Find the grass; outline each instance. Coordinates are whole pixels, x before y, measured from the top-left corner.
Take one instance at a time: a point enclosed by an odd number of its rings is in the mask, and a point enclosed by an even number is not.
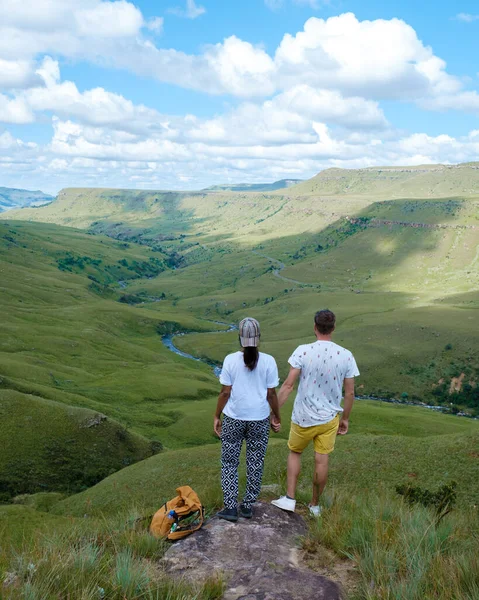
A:
[[[222,597],[223,587],[222,581],[216,577],[197,584],[190,584],[185,581],[172,579],[155,565],[166,551],[166,545],[151,537],[147,529],[138,527],[133,517],[125,521],[97,522],[94,529],[89,525],[75,524],[65,530],[45,534],[26,549],[16,553],[11,557],[3,574],[2,598],[15,600],[19,599],[46,600],[52,598],[80,598],[84,600],[102,599],[115,600],[132,599],[167,600],[212,600]]]
[[[88,409],[69,407],[63,404],[9,390],[0,390],[0,436],[3,441],[0,457],[0,500],[4,501],[20,494],[32,494],[37,492],[62,491],[69,493],[81,491],[103,479],[115,471],[152,455],[155,449],[147,439],[128,431],[118,423]]]
[[[289,192],[293,194],[301,195],[308,194],[336,196],[365,195],[386,199],[393,198],[410,198],[447,197],[453,194],[471,196],[477,195],[478,185],[478,177],[476,169],[476,163],[465,163],[458,165],[422,165],[415,167],[374,167],[362,169],[345,169],[333,168],[322,171],[318,175],[291,188]]]
[[[475,504],[479,493],[479,463],[477,458],[479,442],[479,430],[476,422],[438,414],[411,407],[400,407],[360,401],[354,409],[350,434],[338,440],[336,449],[331,459],[331,482],[335,487],[361,493],[370,489],[393,489],[396,485],[410,481],[428,487],[437,487],[455,478],[459,484],[459,505],[465,509]],[[219,442],[191,449],[183,449],[160,454],[116,473],[86,491],[61,501],[52,507],[51,512],[59,515],[96,516],[123,513],[133,504],[141,508],[145,515],[152,514],[156,508],[171,497],[178,485],[191,485],[198,493],[205,504],[214,505],[221,501],[220,481]],[[272,438],[266,459],[264,481],[267,486],[285,478],[287,450],[285,429],[281,439]],[[304,470],[301,480],[301,489],[305,494],[309,493],[313,462],[311,448],[303,459]],[[199,422],[198,429],[209,426]]]
[[[164,270],[158,277],[130,279],[126,293],[139,298],[158,298],[165,294],[165,302],[143,302],[136,311],[153,318],[160,312],[192,329],[205,330],[208,326],[197,319],[236,321],[250,313],[264,324],[264,349],[277,357],[284,375],[290,350],[310,336],[312,313],[324,305],[334,309],[339,319],[337,339],[356,353],[363,374],[359,385],[365,394],[402,396],[434,403],[433,387],[464,372],[469,382],[474,382],[479,372],[479,359],[475,347],[479,282],[476,265],[477,230],[469,228],[476,223],[477,199],[470,192],[477,171],[468,165],[457,168],[391,170],[336,171],[320,175],[326,196],[303,195],[301,186],[273,194],[251,192],[177,193],[82,189],[64,190],[50,207],[9,215],[79,226],[131,243],[129,252],[151,257],[153,248],[164,261],[177,256],[181,268]],[[220,362],[229,348],[234,347],[234,336],[195,335],[182,338],[178,344],[188,351]],[[401,226],[366,226],[350,224],[344,217],[355,216],[370,224],[371,219],[448,226],[444,229],[421,229]],[[423,190],[421,181],[429,182],[425,199],[408,199],[409,192],[396,200],[386,200],[393,187],[407,182],[407,189]],[[200,396],[213,392],[211,385],[189,390],[190,381],[172,372],[175,383],[181,387],[177,398]],[[130,424],[144,435],[162,435],[151,419],[135,414]],[[365,187],[363,196],[352,191],[351,183],[358,181],[384,189],[384,200]],[[327,186],[339,183],[349,190],[333,201],[327,195]],[[96,382],[112,406],[111,381],[107,378]],[[272,270],[279,264],[268,260],[268,255],[285,264],[279,278]],[[175,393],[168,380],[164,382],[168,396]],[[147,375],[148,387],[155,386],[156,377]],[[451,354],[442,351],[449,343],[454,348]],[[192,363],[183,362],[185,368],[194,371]],[[120,410],[110,415],[121,420]],[[320,287],[310,288],[294,281]],[[89,396],[98,396],[90,388]]]
[[[357,600],[437,600],[467,600],[479,597],[479,563],[477,559],[477,551],[479,544],[479,521],[477,508],[467,513],[453,513],[445,520],[437,524],[433,511],[423,508],[409,507],[399,499],[387,494],[379,495],[370,493],[359,496],[345,493],[339,493],[328,497],[321,519],[310,521],[310,531],[303,544],[311,566],[321,565],[321,549],[325,547],[333,550],[340,556],[347,557],[356,564],[360,579],[348,597]]]
[[[220,326],[198,319],[183,311],[156,305],[151,309],[137,308],[118,302],[114,284],[110,284],[113,296],[104,297],[91,287],[90,274],[107,285],[114,271],[106,267],[124,259],[130,264],[147,261],[151,250],[55,226],[0,223],[0,249],[2,333],[0,344],[0,433],[5,441],[0,457],[1,498],[40,491],[74,491],[93,484],[113,471],[152,454],[150,442],[161,448],[164,430],[184,417],[189,410],[181,404],[210,397],[216,390],[216,380],[208,367],[191,361],[187,365],[162,345],[161,334],[172,329],[207,330]],[[76,256],[94,256],[101,260],[101,265],[90,265],[77,273],[59,270],[57,260],[68,250]],[[97,414],[106,415],[109,419],[91,427],[82,426]],[[137,277],[136,273],[120,272],[120,278]],[[175,443],[172,436],[164,444]]]
[[[358,393],[448,403],[447,387],[460,374],[473,387],[479,379],[477,240],[476,169],[447,167],[436,170],[327,172],[317,180],[277,193],[246,192],[182,193],[117,190],[66,190],[48,207],[8,214],[0,225],[0,308],[3,318],[0,345],[0,436],[7,440],[0,454],[0,472],[4,489],[26,492],[14,505],[0,506],[0,570],[16,577],[1,593],[7,598],[212,598],[221,596],[222,582],[214,580],[194,589],[170,581],[154,566],[164,549],[134,524],[137,517],[148,517],[183,484],[193,485],[210,512],[220,505],[219,445],[210,428],[219,385],[209,366],[174,355],[163,346],[160,336],[177,331],[189,332],[174,341],[182,350],[219,362],[237,347],[237,334],[219,332],[246,315],[261,320],[263,350],[276,356],[282,377],[286,376],[288,357],[297,345],[312,340],[312,315],[327,305],[339,316],[335,341],[353,350],[362,373],[357,385]],[[304,545],[314,563],[324,547],[352,560],[360,572],[357,599],[477,598],[477,519],[479,434],[477,421],[437,414],[422,408],[359,401],[354,408],[350,434],[339,441],[331,459],[330,500],[319,527],[313,528]],[[428,509],[406,507],[394,493],[395,485],[411,482],[433,490],[453,480],[458,482],[458,508],[437,527]],[[284,485],[290,405],[284,414],[284,431],[270,442],[263,483]],[[310,449],[305,455],[298,497],[308,502],[313,463]],[[108,418],[90,429],[81,426],[100,413]],[[165,451],[140,462],[154,442]],[[446,225],[440,228],[410,228],[403,223]],[[79,481],[89,488],[67,497],[59,492],[75,493]],[[433,395],[438,384],[446,388],[442,398]],[[351,223],[346,216],[363,220]]]
[[[441,379],[448,381],[464,372],[472,382],[479,368],[475,331],[477,309],[458,293],[456,302],[441,302],[433,292],[378,291],[356,294],[343,290],[319,290],[288,284],[272,274],[267,248],[255,253],[227,242],[205,245],[206,258],[194,245],[185,251],[186,266],[175,270],[168,268],[156,278],[143,277],[128,266],[148,264],[152,254],[166,260],[184,239],[163,241],[163,253],[141,244],[119,241],[53,225],[9,221],[0,225],[0,251],[3,291],[0,301],[5,323],[0,349],[0,393],[37,399],[29,405],[54,406],[61,415],[61,405],[100,412],[129,431],[171,449],[215,443],[209,425],[219,385],[208,366],[173,355],[161,344],[161,334],[178,329],[197,332],[225,329],[212,321],[233,322],[251,313],[260,320],[263,331],[263,350],[276,356],[283,378],[287,371],[287,359],[296,345],[311,339],[311,316],[315,309],[326,305],[335,309],[338,316],[337,342],[348,346],[356,355],[362,374],[357,392],[434,401],[433,388]],[[28,433],[23,451],[11,461],[16,436],[2,459],[9,486],[14,480],[16,493],[54,490],[53,481],[60,491],[70,489],[65,466],[63,479],[44,477],[47,443]],[[178,347],[220,363],[225,355],[238,347],[236,333],[197,333],[177,338]],[[352,240],[362,240],[365,265],[374,258],[367,255],[368,234],[361,229],[332,249],[328,257],[353,254]],[[160,203],[170,225],[192,209],[167,196]],[[80,468],[85,485],[141,455],[133,453],[97,470],[93,479]],[[147,300],[134,306],[118,302],[124,290],[117,281],[127,282],[127,292]],[[434,209],[449,219],[448,201],[434,203]],[[369,209],[375,215],[393,210],[384,202]],[[65,264],[73,270],[59,270],[59,257],[81,257]],[[54,436],[67,441],[77,435],[57,435],[60,430],[70,431],[62,420]],[[83,464],[76,453],[62,451],[71,461]],[[402,202],[394,210],[410,212],[410,204]],[[123,196],[115,199],[115,206],[125,209]],[[392,262],[379,265],[384,272],[394,267]],[[375,422],[373,430],[379,432],[387,426]],[[3,427],[8,434],[13,425],[7,420]],[[294,243],[285,237],[283,249]],[[435,244],[423,238],[422,247]],[[14,410],[12,419],[24,418]],[[412,205],[416,213],[424,207]]]

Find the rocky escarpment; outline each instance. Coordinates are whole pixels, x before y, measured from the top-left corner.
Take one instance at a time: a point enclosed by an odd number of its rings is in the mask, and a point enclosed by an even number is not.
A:
[[[299,538],[307,532],[305,522],[299,515],[286,513],[268,504],[258,503],[252,520],[240,519],[238,523],[229,523],[214,517],[198,532],[174,544],[167,553],[164,560],[166,571],[177,576],[182,576],[197,582],[206,579],[216,573],[226,581],[224,600],[322,600],[339,600],[342,596],[339,585],[310,570],[302,562],[299,550]]]

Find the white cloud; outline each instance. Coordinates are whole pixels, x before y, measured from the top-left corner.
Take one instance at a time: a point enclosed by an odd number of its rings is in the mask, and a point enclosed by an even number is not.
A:
[[[140,10],[131,2],[124,0],[36,0],[32,3],[21,0],[0,0],[0,58],[15,60],[32,60],[37,54],[50,53],[72,58],[113,61],[115,56],[127,51],[140,47],[141,29],[148,26]],[[148,23],[155,23],[155,17]]]
[[[231,35],[220,43],[206,46],[200,54],[188,54],[177,50],[158,47],[142,35],[142,28],[160,27],[160,20],[146,22],[140,11],[131,3],[124,0],[113,2],[86,0],[79,5],[77,0],[37,0],[30,14],[19,0],[14,0],[19,8],[11,11],[8,0],[0,0],[0,59],[14,61],[32,61],[36,55],[50,53],[68,58],[89,60],[107,66],[125,69],[139,75],[152,77],[164,82],[213,94],[230,94],[242,97],[268,96],[275,92],[303,84],[322,89],[334,89],[348,95],[359,95],[374,99],[387,98],[413,100],[420,97],[454,93],[462,88],[461,81],[447,73],[445,62],[419,40],[414,29],[399,19],[367,21],[360,21],[351,13],[323,20],[313,17],[306,22],[303,30],[294,35],[286,34],[273,56],[260,47]],[[203,9],[192,2],[186,10],[190,16],[197,15]],[[43,6],[48,18],[38,9]]]
[[[447,94],[436,97],[423,100],[419,103],[424,109],[442,111],[455,110],[472,113],[479,115],[479,94],[475,91],[464,91],[453,95],[447,95]]]
[[[479,15],[477,15],[466,13],[460,13],[456,15],[455,19],[464,22],[470,23],[479,20]]]
[[[275,61],[279,83],[282,87],[303,81],[315,86],[340,89],[344,92],[368,97],[410,99],[437,93],[444,90],[453,91],[460,87],[459,81],[446,73],[444,61],[434,55],[431,48],[425,47],[418,38],[414,29],[399,19],[367,21],[359,21],[353,14],[349,13],[327,19],[312,18],[307,21],[303,30],[294,36],[286,34],[276,52]]]
[[[285,177],[313,175],[320,170],[332,166],[350,168],[356,168],[381,164],[402,165],[463,162],[476,159],[479,149],[479,131],[473,131],[463,138],[446,135],[432,136],[422,133],[403,135],[391,129],[379,138],[375,132],[348,132],[332,128],[318,121],[314,121],[307,135],[276,139],[267,132],[255,137],[251,132],[251,143],[243,145],[241,137],[236,140],[231,130],[228,138],[221,130],[219,135],[196,136],[191,133],[198,131],[198,121],[184,119],[183,126],[192,128],[190,132],[186,130],[174,139],[166,139],[160,130],[144,137],[100,126],[82,125],[69,120],[54,119],[54,138],[49,146],[41,148],[16,139],[8,133],[0,134],[0,174],[2,181],[27,185],[28,181],[35,182],[35,187],[44,187],[47,191],[67,185],[93,185],[180,189],[186,187],[194,190],[221,181],[270,181]],[[277,122],[277,131],[281,132],[282,122]]]
[[[413,102],[428,110],[459,110],[479,114],[479,94],[447,72],[445,62],[419,39],[414,29],[399,19],[360,21],[351,13],[328,19],[310,18],[299,33],[285,36],[274,53],[233,35],[218,43],[207,45],[197,55],[157,46],[150,32],[160,33],[164,22],[159,16],[147,21],[133,2],[92,0],[38,0],[30,6],[23,0],[0,0],[0,121],[19,124],[53,119],[53,138],[42,147],[18,139],[7,132],[0,132],[0,177],[16,186],[30,178],[50,191],[52,185],[129,185],[149,187],[198,187],[223,180],[263,180],[310,175],[327,166],[358,166],[475,160],[479,151],[479,136],[476,131],[464,137],[398,133],[387,120],[380,105],[382,98]],[[58,59],[92,61],[187,88],[228,96],[229,108],[211,118],[199,118],[193,115],[166,115],[100,87],[82,90],[72,81],[62,81]],[[191,14],[203,9],[191,2]]]
[[[33,122],[35,119],[33,112],[24,100],[16,98],[12,99],[4,95],[0,94],[0,121],[13,124],[25,124]]]
[[[64,119],[77,121],[83,125],[101,126],[139,136],[158,135],[165,139],[177,138],[218,141],[247,144],[268,141],[283,143],[287,141],[309,141],[315,137],[313,122],[322,121],[352,129],[380,129],[386,127],[387,122],[377,102],[357,97],[343,97],[339,92],[328,90],[319,90],[303,84],[276,95],[261,104],[247,102],[228,112],[212,119],[200,120],[191,115],[185,118],[166,116],[143,105],[135,105],[123,96],[98,88],[80,92],[74,82],[61,80],[58,62],[46,56],[36,72],[43,85],[20,91],[15,95],[2,97],[2,109],[0,119],[7,122],[32,122],[34,113],[51,113]],[[255,58],[253,47],[244,48],[240,41],[236,68],[222,74],[232,90],[237,86],[242,68]],[[257,63],[258,73],[264,68],[268,70],[269,64]],[[232,60],[225,62],[231,68]]]
[[[195,0],[186,0],[186,8],[175,7],[168,10],[169,13],[174,14],[178,16],[190,19],[195,19],[200,16],[206,13],[206,9],[202,6],[196,5]]]
[[[39,83],[40,79],[35,73],[35,69],[34,62],[29,60],[8,60],[0,58],[0,89],[16,89],[28,87]]]
[[[162,32],[163,31],[164,23],[164,19],[160,17],[154,17],[148,21],[146,25],[147,29],[154,32],[158,34]]]
[[[132,4],[123,0],[119,0],[114,2],[102,2],[91,8],[83,9],[78,10],[75,14],[78,34],[85,37],[115,38],[130,37],[137,35],[144,24],[141,11]]]

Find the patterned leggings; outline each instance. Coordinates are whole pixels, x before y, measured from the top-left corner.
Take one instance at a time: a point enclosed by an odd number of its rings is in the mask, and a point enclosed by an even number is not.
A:
[[[234,419],[225,415],[223,419],[221,439],[222,444],[221,461],[221,478],[225,508],[232,509],[237,507],[238,493],[238,469],[243,440],[246,440],[246,455],[247,485],[243,505],[248,508],[255,503],[260,493],[263,473],[264,462],[269,436],[270,422],[269,418],[259,421],[246,421]]]

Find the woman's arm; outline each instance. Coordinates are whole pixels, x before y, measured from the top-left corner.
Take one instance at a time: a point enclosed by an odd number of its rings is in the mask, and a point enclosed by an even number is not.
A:
[[[214,431],[218,437],[221,437],[221,414],[229,399],[231,394],[232,386],[223,385],[220,393],[218,399],[217,406],[214,419]]]
[[[281,428],[281,419],[278,399],[275,388],[268,388],[267,393],[267,400],[270,406],[272,412],[271,425],[272,428],[275,433],[279,432]]]

